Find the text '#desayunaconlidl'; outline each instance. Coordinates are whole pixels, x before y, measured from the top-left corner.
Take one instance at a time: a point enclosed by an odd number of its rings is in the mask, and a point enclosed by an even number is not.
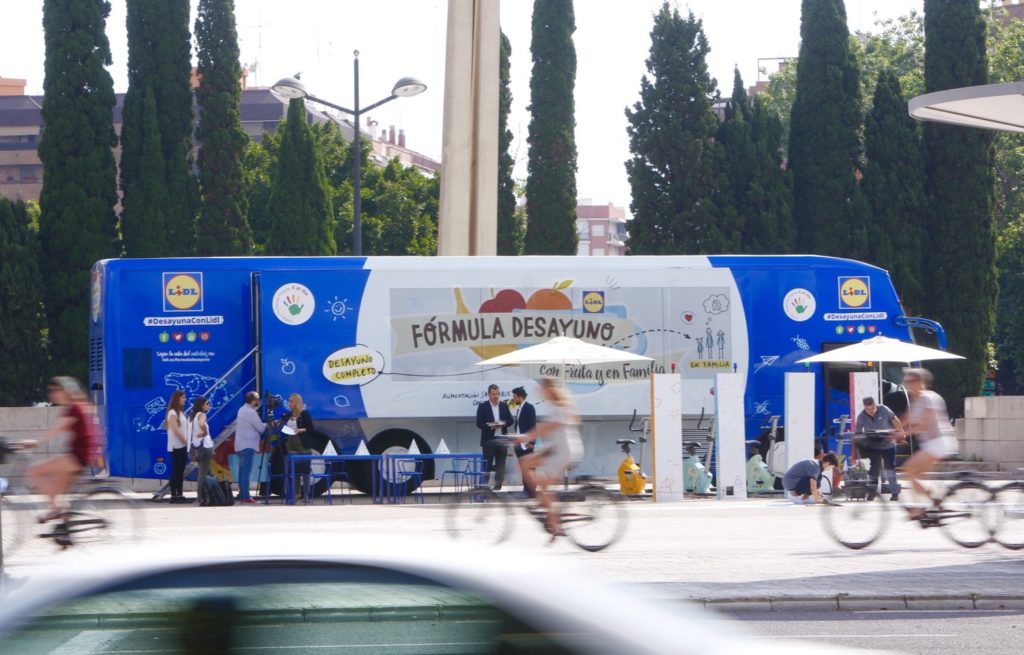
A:
[[[610,322],[588,321],[575,317],[533,316],[493,317],[475,317],[438,319],[434,317],[423,323],[410,324],[413,348],[431,347],[449,344],[468,343],[513,339],[548,338],[558,336],[567,336],[594,341],[610,342],[615,335],[615,325]]]

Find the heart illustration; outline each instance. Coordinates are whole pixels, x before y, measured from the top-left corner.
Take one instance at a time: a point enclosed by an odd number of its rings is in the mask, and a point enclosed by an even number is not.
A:
[[[688,323],[690,323],[694,320],[694,315],[688,312],[683,315],[684,320]]]
[[[205,331],[199,333],[199,337],[201,341],[208,341],[210,337],[210,332]]]
[[[184,334],[180,332],[176,332],[172,334],[172,337],[175,342],[180,342],[184,339]]]

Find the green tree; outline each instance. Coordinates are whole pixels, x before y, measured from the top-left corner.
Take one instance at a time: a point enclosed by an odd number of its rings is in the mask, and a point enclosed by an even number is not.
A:
[[[778,70],[769,75],[768,82],[765,91],[758,96],[764,104],[765,108],[779,118],[781,126],[781,137],[782,155],[785,159],[788,148],[791,112],[796,93],[796,86],[798,59],[794,57],[786,60],[781,63]]]
[[[127,3],[128,64],[128,90],[125,97],[122,123],[121,188],[124,197],[122,223],[128,224],[158,217],[141,203],[132,200],[137,185],[153,186],[160,183],[164,187],[163,224],[153,227],[130,227],[130,231],[147,235],[158,231],[162,232],[157,254],[168,256],[188,254],[192,251],[195,208],[195,183],[191,175],[190,153],[192,144],[191,42],[188,0],[134,0]],[[145,142],[153,136],[143,131],[145,97],[150,90],[155,98],[157,133],[163,165],[163,179],[158,181],[145,178],[153,169],[141,170],[152,158],[152,154],[145,151]],[[154,254],[152,246],[133,243],[125,246],[130,256],[150,256]]]
[[[273,226],[266,245],[267,255],[332,255],[336,253],[333,212],[325,184],[322,165],[307,120],[305,105],[303,99],[291,99],[278,153],[277,171],[275,175],[268,210]]]
[[[248,219],[253,233],[254,249],[255,254],[264,254],[266,243],[273,228],[272,218],[269,212],[269,205],[277,163],[277,154],[279,147],[281,130],[273,133],[264,131],[261,142],[250,141],[245,148],[242,165],[243,171],[243,192],[248,210]]]
[[[530,106],[531,118],[528,131],[527,222],[524,250],[528,254],[558,254],[573,255],[577,253],[576,208],[576,189],[577,151],[575,143],[574,91],[576,71],[576,53],[572,38],[575,28],[573,0],[535,0],[532,21],[531,51],[533,67],[530,83]]]
[[[512,99],[510,79],[510,67],[511,43],[502,31],[501,36],[500,67],[499,115],[499,144],[498,187],[497,244],[497,255],[519,255],[522,251],[525,226],[517,220],[513,173],[515,161],[510,151],[514,135],[508,127],[508,117],[511,111]]]
[[[38,267],[38,244],[25,203],[0,198],[0,248],[4,254],[0,264],[0,310],[5,318],[4,330],[0,330],[0,347],[5,354],[5,364],[0,369],[0,406],[25,405],[43,398],[44,372],[49,369],[45,341],[45,326],[42,300],[43,290]]]
[[[861,95],[866,103],[870,103],[876,89],[878,80],[882,72],[886,71],[896,76],[905,97],[914,97],[924,92],[924,27],[922,15],[912,10],[908,14],[891,19],[875,21],[875,30],[869,33],[857,34],[851,41],[861,67]],[[869,104],[865,108],[865,112],[872,110]]]
[[[706,59],[709,48],[700,20],[690,13],[685,19],[665,2],[655,17],[651,35],[652,43],[646,65],[648,73],[641,80],[640,101],[626,110],[631,157],[625,164],[632,192],[631,210],[633,214],[628,245],[630,254],[690,254],[727,252],[735,249],[740,241],[734,211],[728,199],[728,181],[724,168],[724,150],[715,138],[719,120],[712,111],[716,82],[708,73]]]
[[[924,291],[922,275],[922,261],[926,236],[922,219],[926,206],[924,191],[924,167],[922,159],[920,130],[907,111],[907,106],[896,72],[883,70],[878,76],[871,109],[865,121],[865,161],[862,186],[871,209],[867,226],[868,250],[867,261],[889,270],[906,310],[914,314],[924,307]]]
[[[52,357],[52,371],[84,378],[87,372],[90,271],[94,261],[119,255],[114,208],[116,201],[116,167],[112,151],[117,141],[113,126],[114,94],[112,80],[105,67],[112,62],[104,25],[111,6],[103,0],[44,0],[43,8],[45,51],[44,103],[41,111],[44,127],[38,153],[43,163],[44,177],[40,200],[40,271],[43,278]]]
[[[952,416],[962,415],[963,397],[978,394],[988,365],[987,344],[993,332],[997,283],[994,265],[995,241],[992,204],[993,188],[991,132],[928,122],[923,125],[926,189],[930,201],[927,229],[930,239],[926,264],[926,314],[942,323],[947,331],[950,350],[966,357],[966,362],[936,365],[937,389],[945,396]],[[978,3],[972,0],[925,0],[925,90],[929,93],[959,87],[985,84],[988,80],[985,25]]]
[[[857,182],[856,171],[860,145],[859,130],[861,119],[859,77],[855,59],[850,49],[845,7],[842,0],[802,0],[800,55],[797,70],[797,90],[792,109],[788,155],[794,181],[794,219],[799,249],[816,254],[856,256],[864,252],[866,244],[862,228],[867,207]]]
[[[768,111],[762,101],[749,102],[741,76],[736,69],[732,97],[725,110],[725,117],[718,130],[718,140],[724,148],[726,173],[728,177],[731,200],[737,215],[737,229],[740,234],[739,253],[786,253],[792,250],[792,225],[791,192],[788,175],[783,169],[779,150],[781,135],[781,121]]]
[[[143,102],[140,108],[141,122],[138,126],[142,139],[133,138],[137,159],[132,169],[137,176],[122,200],[122,212],[121,229],[125,255],[129,257],[159,257],[166,254],[167,226],[165,210],[168,202],[165,184],[164,161],[160,140],[159,125],[155,96],[152,88],[146,85]]]
[[[373,255],[437,255],[436,208],[432,217],[429,208],[432,192],[431,178],[427,178],[412,168],[406,168],[395,158],[377,175],[370,188],[371,197],[365,206],[367,211],[363,222],[365,251]]]
[[[201,193],[201,202],[196,224],[196,253],[202,255],[249,255],[253,248],[252,231],[248,221],[242,164],[249,139],[241,127],[239,106],[241,98],[239,51],[234,12],[234,0],[200,0],[195,28],[197,43],[200,84],[196,92],[199,109],[198,137],[200,144],[198,159]]]

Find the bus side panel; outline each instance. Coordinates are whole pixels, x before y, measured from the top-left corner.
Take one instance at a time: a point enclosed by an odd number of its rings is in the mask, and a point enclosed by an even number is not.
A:
[[[176,388],[184,391],[188,408],[197,395],[207,393],[212,406],[210,413],[211,433],[215,435],[233,420],[244,391],[253,389],[254,367],[251,359],[214,389],[214,382],[253,348],[250,270],[204,269],[204,260],[172,260],[137,262],[125,260],[107,262],[103,327],[105,359],[105,413],[111,474],[125,477],[166,478],[169,467],[164,421],[170,396]]]

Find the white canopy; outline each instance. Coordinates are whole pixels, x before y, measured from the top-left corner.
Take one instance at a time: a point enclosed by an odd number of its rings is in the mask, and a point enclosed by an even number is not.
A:
[[[570,337],[556,336],[545,342],[517,350],[475,363],[480,366],[531,364],[591,365],[598,364],[635,361],[652,361],[651,357],[636,354],[623,350],[601,346]]]
[[[908,102],[909,114],[916,119],[938,122],[961,126],[1013,132],[1024,132],[1024,82],[1009,83],[956,88],[915,97]]]
[[[944,359],[964,359],[964,357],[952,353],[882,336],[876,336],[866,340],[799,360],[797,363],[838,362],[909,362]]]

